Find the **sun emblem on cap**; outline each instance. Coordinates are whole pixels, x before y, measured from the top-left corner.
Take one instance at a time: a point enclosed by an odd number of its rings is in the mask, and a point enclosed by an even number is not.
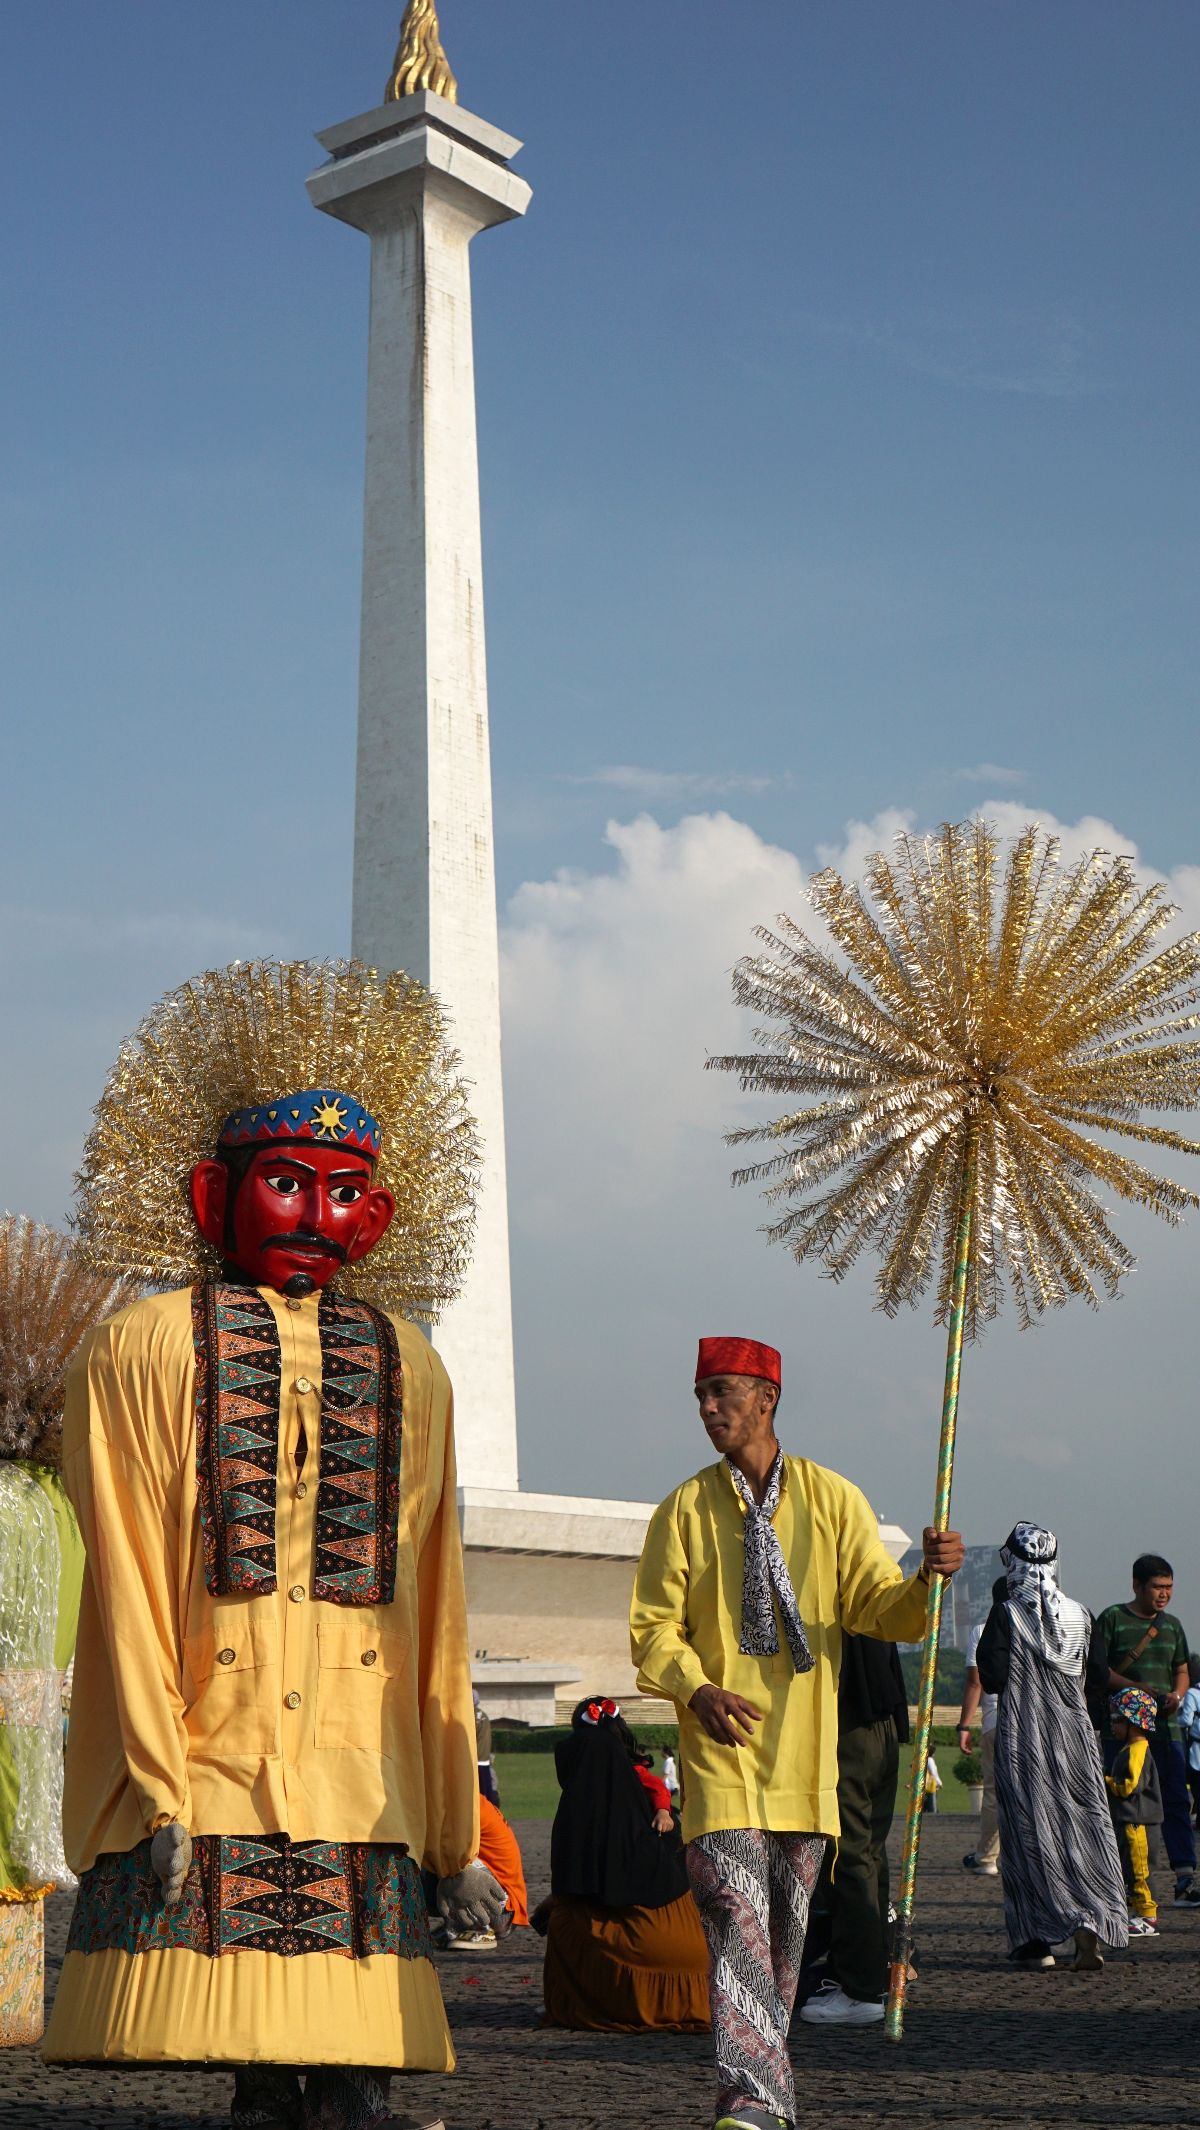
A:
[[[312,1120],[315,1136],[331,1139],[336,1139],[340,1137],[348,1113],[344,1105],[335,1097],[325,1097],[314,1103]]]

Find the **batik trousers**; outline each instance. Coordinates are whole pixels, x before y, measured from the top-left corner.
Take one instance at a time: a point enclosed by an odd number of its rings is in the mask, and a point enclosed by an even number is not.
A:
[[[701,1835],[687,1846],[687,1867],[709,1950],[709,1996],[716,2057],[717,2117],[755,2107],[795,2122],[795,2095],[788,2040],[811,1899],[826,1845],[824,1836],[735,1828]]]
[[[235,2090],[231,2113],[232,2130],[373,2130],[388,2115],[390,2072],[372,2069],[308,2069],[302,2096],[298,2072],[284,2067],[252,2066],[235,2071]]]

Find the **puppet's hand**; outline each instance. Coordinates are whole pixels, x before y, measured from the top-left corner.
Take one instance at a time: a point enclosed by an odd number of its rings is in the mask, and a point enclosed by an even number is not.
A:
[[[488,1930],[503,1935],[507,1901],[504,1889],[486,1866],[477,1860],[455,1875],[439,1880],[437,1890],[437,1907],[451,1932],[460,1936]]]
[[[151,1863],[163,1889],[164,1905],[170,1907],[178,1904],[192,1859],[192,1843],[190,1835],[180,1822],[171,1822],[158,1830],[153,1836],[151,1846]]]

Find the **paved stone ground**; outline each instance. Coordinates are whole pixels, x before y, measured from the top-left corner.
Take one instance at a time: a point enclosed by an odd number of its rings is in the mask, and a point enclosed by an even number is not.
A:
[[[1200,1916],[1163,1909],[1163,1937],[1111,1958],[1102,1976],[1016,1974],[1006,1969],[999,1882],[971,1880],[957,1868],[972,1822],[948,1816],[925,1823],[918,1939],[923,1977],[912,1993],[906,2039],[899,2048],[885,2044],[879,2028],[838,2033],[797,2026],[794,2045],[802,2119],[847,2127],[984,2126],[984,2130],[1036,2130],[1070,2124],[1089,2130],[1174,2124],[1191,2117]],[[523,1930],[494,1953],[474,1959],[443,1955],[439,1964],[461,2064],[454,2078],[396,2081],[395,2105],[443,2113],[449,2130],[706,2130],[712,2119],[708,2038],[575,2034],[539,2028],[541,1941]],[[46,2071],[31,2049],[0,2054],[0,2125],[11,2130],[216,2130],[227,2123],[228,2075]],[[548,1888],[548,1828],[544,1822],[520,1826],[532,1904]],[[50,1987],[56,1979],[70,1909],[61,1899],[49,1908]]]

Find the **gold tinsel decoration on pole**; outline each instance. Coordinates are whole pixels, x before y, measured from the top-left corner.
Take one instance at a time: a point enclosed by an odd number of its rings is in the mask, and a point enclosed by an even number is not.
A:
[[[91,1264],[77,1242],[22,1215],[6,1215],[0,1219],[0,1458],[57,1466],[61,1460],[61,1429],[67,1367],[86,1331],[136,1298],[137,1286]]]
[[[433,1322],[458,1291],[472,1251],[479,1149],[457,1055],[449,1046],[443,1011],[435,997],[400,971],[384,976],[356,961],[276,963],[262,960],[207,972],[162,999],[120,1050],[97,1107],[78,1178],[78,1230],[93,1264],[132,1272],[154,1287],[185,1285],[221,1273],[221,1257],[198,1234],[189,1199],[189,1175],[196,1162],[213,1157],[222,1122],[237,1109],[264,1105],[305,1087],[330,1087],[350,1094],[377,1117],[383,1138],[374,1180],[394,1193],[397,1213],[379,1244],[332,1283],[379,1307]]]
[[[401,26],[399,42],[385,94],[385,102],[392,102],[422,91],[429,91],[454,104],[458,99],[458,86],[442,45],[435,0],[408,0]]]
[[[867,894],[829,868],[814,877],[809,895],[837,950],[830,954],[786,917],[734,971],[734,998],[760,1015],[760,1053],[708,1061],[739,1076],[743,1089],[787,1098],[790,1108],[773,1122],[732,1132],[729,1143],[774,1142],[781,1150],[735,1174],[735,1182],[761,1181],[780,1212],[765,1232],[839,1280],[868,1246],[882,1259],[875,1281],[878,1306],[891,1316],[936,1284],[936,1320],[949,1326],[934,1528],[948,1529],[962,1345],[996,1314],[1007,1282],[1024,1328],[1045,1308],[1114,1294],[1135,1260],[1116,1235],[1096,1186],[1175,1222],[1200,1198],[1104,1141],[1109,1137],[1194,1155],[1200,1144],[1144,1116],[1192,1110],[1200,1099],[1200,934],[1155,946],[1176,913],[1161,883],[1140,884],[1128,859],[1098,850],[1064,869],[1057,840],[1031,824],[1013,841],[1003,868],[996,831],[977,819],[924,838],[900,835],[892,861],[878,852],[866,862]],[[929,1599],[886,2024],[888,2038],[901,2039],[926,1765],[930,1742],[943,1587],[934,1577]]]

